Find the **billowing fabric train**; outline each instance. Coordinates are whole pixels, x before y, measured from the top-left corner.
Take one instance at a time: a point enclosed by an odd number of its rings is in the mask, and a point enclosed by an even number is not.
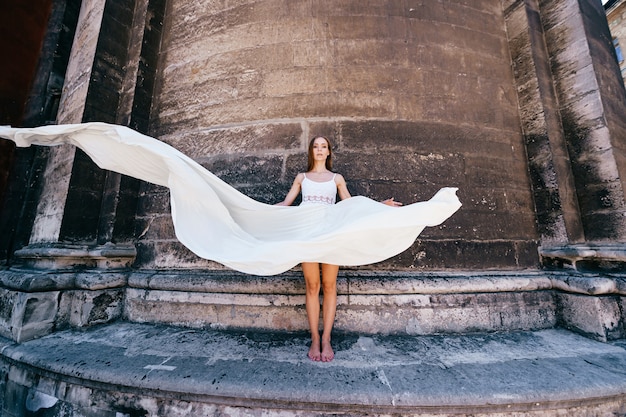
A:
[[[190,158],[167,144],[126,127],[96,122],[70,125],[54,125],[31,128],[0,127],[0,137],[14,141],[20,148],[35,145],[51,146],[63,144],[73,144],[88,154],[99,167],[170,188],[171,212],[176,235],[179,241],[200,257],[218,262],[232,269],[255,275],[272,275],[284,272],[303,262],[319,262],[347,266],[355,266],[376,263],[398,254],[410,247],[425,227],[440,225],[462,206],[456,195],[457,188],[442,188],[430,200],[393,208],[362,196],[352,197],[333,205],[275,206],[256,201],[233,188]]]

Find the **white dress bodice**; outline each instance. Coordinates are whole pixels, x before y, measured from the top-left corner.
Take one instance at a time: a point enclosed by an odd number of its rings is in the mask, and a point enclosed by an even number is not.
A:
[[[336,174],[333,174],[332,179],[322,182],[318,182],[311,180],[305,174],[301,186],[302,201],[300,205],[318,204],[325,205],[331,205],[336,203],[337,187],[335,181]]]

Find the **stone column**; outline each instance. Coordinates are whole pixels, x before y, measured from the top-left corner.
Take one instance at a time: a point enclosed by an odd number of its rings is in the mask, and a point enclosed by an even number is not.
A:
[[[585,239],[584,243],[573,242],[563,247],[545,247],[542,254],[546,264],[573,265],[578,269],[622,269],[626,261],[626,207],[624,199],[624,189],[626,169],[623,139],[626,129],[623,113],[626,94],[620,81],[619,68],[613,56],[611,37],[601,3],[591,0],[541,1],[540,8],[542,12],[546,43],[550,56],[564,132],[570,157]]]
[[[59,124],[82,122],[91,73],[105,4],[104,0],[86,0],[82,4],[71,54],[67,70],[57,118]],[[43,177],[44,184],[35,219],[30,239],[30,245],[37,245],[58,242],[68,192],[75,152],[75,147],[67,145],[55,147],[50,150],[48,162]],[[22,256],[28,257],[28,250],[21,250]]]
[[[128,266],[134,258],[135,252],[134,247],[126,245],[115,245],[111,243],[116,208],[119,200],[120,178],[118,174],[101,172],[96,166],[91,167],[102,179],[103,184],[95,183],[80,185],[82,181],[72,177],[84,175],[85,157],[76,160],[77,154],[74,146],[52,147],[44,175],[43,189],[30,239],[29,245],[15,253],[28,267],[61,269],[78,266],[115,268]],[[88,115],[90,98],[95,83],[99,85],[106,81],[98,80],[96,64],[98,57],[106,47],[102,46],[101,28],[106,8],[106,0],[83,1],[66,76],[57,119],[58,124],[78,123],[95,118]],[[71,217],[76,211],[76,201],[84,205],[78,210],[85,210],[87,219],[94,219],[95,238],[73,244],[63,243],[62,231],[64,227],[73,230],[70,224],[79,220]],[[120,93],[120,99],[115,101],[114,115],[108,121],[121,123],[130,117],[117,111],[117,104],[129,102],[132,92],[136,77],[138,57],[137,53],[125,73],[125,87]],[[93,187],[95,193],[102,187],[102,195],[95,200],[91,206],[79,194],[84,187]],[[147,2],[137,2],[142,5],[130,13],[140,16],[142,24],[137,26],[143,29]],[[143,34],[142,30],[133,37],[141,39]],[[72,187],[71,180],[80,184]],[[70,234],[73,241],[77,238]]]
[[[622,269],[626,261],[626,207],[624,199],[625,164],[623,139],[626,129],[623,113],[626,94],[620,82],[619,68],[613,56],[613,48],[604,10],[599,2],[592,0],[527,0],[523,2],[503,1],[507,11],[509,36],[516,74],[522,119],[534,191],[538,222],[542,240],[540,252],[544,266],[563,267],[586,271]]]
[[[618,139],[624,136],[623,110],[626,102],[615,59],[611,57],[611,40],[600,3],[589,0],[553,1],[530,0],[520,1],[503,1],[520,105],[521,120],[525,139],[541,241],[540,252],[544,266],[580,271],[603,271],[623,268],[626,251],[624,244],[624,201],[622,145]],[[569,279],[593,290],[584,292],[565,286],[557,294],[557,314],[562,325],[602,340],[623,337],[625,319],[621,313],[624,300],[614,291],[602,292],[598,288],[610,288],[619,285],[611,279],[586,274]]]
[[[21,342],[67,326],[85,326],[109,321],[121,316],[128,267],[134,260],[136,251],[133,245],[111,243],[119,205],[132,205],[132,196],[128,198],[121,175],[103,172],[72,146],[52,147],[44,175],[43,191],[38,206],[29,245],[15,252],[16,258],[21,259],[21,269],[1,271],[0,304],[11,307],[0,314],[0,335]],[[104,0],[83,0],[81,8],[57,118],[59,124],[96,120],[125,123],[130,119],[148,2],[140,0],[125,4]],[[105,69],[110,62],[116,63],[108,74]],[[73,223],[82,221],[85,225],[76,227]],[[93,233],[80,234],[93,228]]]
[[[541,16],[537,0],[504,1],[505,17],[517,88],[522,127],[524,134],[539,231],[542,245],[552,246],[584,241],[584,234],[580,218],[580,211],[576,197],[575,185],[558,105],[558,101],[551,70],[549,53],[546,46]]]

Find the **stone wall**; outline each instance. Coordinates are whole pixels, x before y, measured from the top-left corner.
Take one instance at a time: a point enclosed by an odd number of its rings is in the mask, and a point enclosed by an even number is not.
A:
[[[619,63],[623,80],[626,84],[626,60],[623,59],[626,52],[626,3],[623,1],[616,1],[606,10],[610,30],[613,37],[617,39],[622,52],[622,59]]]
[[[429,198],[441,186],[458,186],[464,207],[441,227],[428,229],[408,252],[374,268],[525,268],[538,266],[535,221],[502,5],[498,0],[422,2],[413,5],[400,2],[317,1],[310,3],[279,0],[223,2],[175,0],[168,3],[151,133],[178,148],[251,197],[273,204],[283,198],[296,174],[306,168],[306,143],[313,134],[328,134],[335,143],[336,169],[346,176],[351,193],[383,200],[391,196],[406,203]],[[148,185],[142,190],[138,229],[141,233],[137,265],[141,267],[217,267],[194,257],[175,240],[168,213],[167,193]]]

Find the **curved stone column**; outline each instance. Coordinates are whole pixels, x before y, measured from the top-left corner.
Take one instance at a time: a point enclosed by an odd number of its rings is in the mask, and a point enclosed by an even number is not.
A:
[[[296,173],[305,169],[306,145],[311,135],[328,134],[336,145],[336,169],[346,176],[351,193],[382,199],[392,196],[406,203],[428,198],[441,186],[458,186],[464,207],[441,227],[426,230],[417,243],[403,255],[373,268],[415,269],[462,268],[526,268],[538,265],[535,223],[502,8],[499,0],[488,0],[477,3],[449,1],[408,4],[401,2],[364,3],[356,0],[303,2],[272,0],[229,3],[177,0],[169,2],[151,133],[188,154],[244,192],[269,204],[279,201],[289,188]],[[140,242],[138,264],[144,267],[216,267],[196,259],[176,242],[161,191],[150,188],[145,201],[159,201],[140,212],[146,230]]]

